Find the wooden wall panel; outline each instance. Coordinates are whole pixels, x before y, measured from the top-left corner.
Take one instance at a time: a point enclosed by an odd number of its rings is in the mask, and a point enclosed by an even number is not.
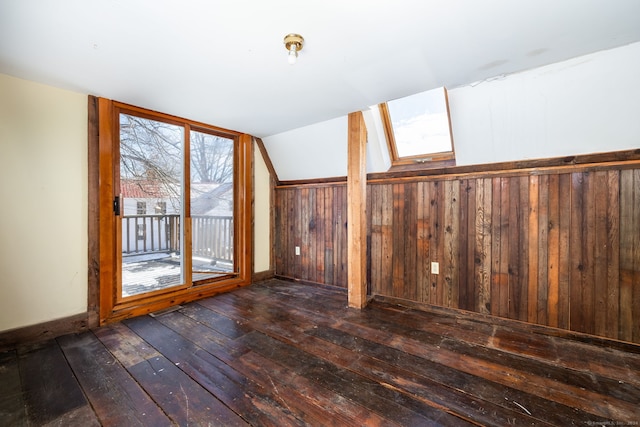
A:
[[[404,231],[404,215],[405,211],[404,200],[404,184],[392,184],[393,204],[392,229],[392,234],[393,238],[391,256],[392,254],[392,274],[391,291],[390,296],[398,297],[402,297],[402,291],[404,287],[404,274],[405,240],[407,237]]]
[[[640,170],[622,170],[620,181],[620,278],[619,299],[620,303],[619,338],[628,341],[640,342],[640,327],[638,319],[640,318],[640,182]]]
[[[335,234],[335,229],[333,221],[334,192],[332,188],[324,188],[324,195],[325,202],[324,209],[324,215],[323,219],[325,232],[324,237],[324,279],[321,283],[334,284],[334,280],[335,268],[333,238]]]
[[[493,197],[494,201],[494,215],[493,219],[494,229],[494,261],[496,281],[496,297],[492,298],[494,309],[492,314],[502,317],[509,317],[509,280],[510,275],[509,258],[509,250],[511,243],[509,229],[510,189],[510,184],[511,180],[507,178],[500,178],[493,181],[500,182],[496,187],[496,192]]]
[[[429,300],[425,302],[437,305],[441,305],[443,300],[443,286],[442,274],[436,275],[431,272],[431,261],[439,261],[442,268],[442,260],[444,253],[443,225],[444,217],[444,195],[443,182],[431,182],[427,184],[428,198],[423,202],[429,205],[428,215],[429,227],[429,252],[425,261],[429,276],[430,285]]]
[[[620,274],[620,231],[619,227],[620,215],[620,175],[619,171],[608,171],[608,190],[607,211],[607,260],[606,301],[605,331],[602,335],[614,338],[618,338],[618,333],[620,298],[619,292]],[[640,228],[640,223],[636,225]],[[640,229],[636,229],[636,234]]]
[[[368,184],[367,217],[367,276],[371,293],[453,308],[457,308],[618,339],[640,343],[640,167],[628,165],[605,167],[577,166],[529,174],[515,171],[454,177],[426,177],[410,179],[380,180]],[[346,287],[346,190],[344,184],[284,186],[276,189],[276,273],[281,276],[338,286]],[[439,262],[440,274],[431,274],[431,261]],[[301,246],[301,256],[295,256],[295,245]]]
[[[536,272],[537,278],[537,295],[533,295],[537,302],[536,308],[537,312],[533,323],[548,325],[548,298],[549,294],[548,285],[548,252],[549,248],[548,243],[549,197],[548,191],[549,187],[549,175],[541,175],[538,182],[537,201],[538,222],[536,226],[538,230],[538,242],[537,247],[532,248],[537,252]]]
[[[569,313],[570,303],[569,290],[570,278],[569,269],[570,271],[569,256],[569,237],[571,204],[571,200],[569,196],[570,192],[571,177],[570,174],[562,174],[560,178],[559,199],[560,197],[559,246],[559,292],[558,296],[559,300],[558,307],[558,327],[565,329],[570,329]]]
[[[276,268],[276,274],[288,278],[337,286],[346,288],[347,273],[346,258],[346,189],[344,185],[334,185],[330,186],[312,186],[280,188],[276,190],[275,207],[275,233],[274,244]],[[296,255],[295,246],[300,247],[300,255]]]
[[[417,182],[417,189],[416,240],[416,301],[424,301],[429,299],[430,285],[429,243],[430,236],[429,211],[428,198],[425,197],[426,186],[426,182]],[[380,185],[372,185],[371,188],[375,188],[378,192],[386,186]],[[371,228],[370,232],[373,237],[379,231]]]
[[[393,250],[393,234],[392,230],[393,218],[393,194],[391,185],[386,185],[381,189],[382,195],[382,209],[381,216],[382,225],[381,234],[382,245],[381,262],[380,281],[378,282],[372,278],[371,286],[372,286],[372,293],[377,293],[378,289],[388,295],[392,295],[392,280]],[[376,287],[373,286],[375,282]]]
[[[440,273],[444,279],[442,285],[444,290],[443,294],[444,298],[442,305],[450,307],[458,307],[459,291],[459,264],[458,266],[460,240],[458,232],[459,228],[460,209],[459,208],[460,186],[457,181],[450,180],[444,182],[444,192],[445,196],[444,211],[444,248]],[[430,260],[426,260],[428,265]]]

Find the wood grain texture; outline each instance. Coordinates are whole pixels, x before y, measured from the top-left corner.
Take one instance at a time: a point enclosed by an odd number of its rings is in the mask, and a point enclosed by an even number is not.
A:
[[[570,296],[569,292],[570,284],[570,246],[569,235],[571,215],[571,186],[571,178],[570,174],[564,174],[560,176],[560,187],[559,191],[560,203],[560,212],[559,261],[558,265],[559,271],[559,295],[558,310],[559,316],[558,327],[566,329],[570,329]]]
[[[375,299],[365,310],[348,309],[346,290],[278,280],[271,280],[185,305],[178,310],[155,317],[143,316],[78,334],[64,336],[45,345],[0,354],[0,414],[3,425],[134,425],[389,426],[439,425],[462,426],[629,424],[636,422],[640,403],[640,347],[631,344],[453,309],[434,307],[422,310]]]
[[[89,408],[89,403],[66,361],[60,348],[55,341],[49,341],[40,345],[36,349],[22,352],[18,355],[18,361],[26,411],[30,425],[45,425],[49,423],[53,425],[67,425],[74,419],[78,425],[97,426],[99,424],[94,414]]]
[[[168,426],[172,423],[163,413],[161,409],[129,375],[117,360],[90,331],[79,335],[67,335],[58,339],[59,344],[69,362],[74,369],[74,373],[88,398],[92,402],[98,417],[104,425],[143,425],[151,423],[160,426]],[[107,330],[100,330],[103,336],[107,335]]]
[[[4,425],[11,426],[24,426],[28,425],[28,420],[27,409],[24,400],[17,356],[16,351],[13,350],[0,353],[0,384],[2,384],[2,394],[0,394],[0,419]]]
[[[255,144],[258,148],[272,180],[274,181],[275,185],[279,185],[280,181],[277,175],[275,168],[272,163],[265,146],[261,138],[254,138]]]
[[[547,228],[547,247],[540,250],[546,251],[547,263],[547,306],[546,310],[547,318],[547,323],[549,326],[558,327],[559,322],[558,318],[559,306],[559,275],[560,271],[559,267],[560,241],[560,220],[559,203],[560,199],[559,188],[559,175],[553,175],[548,177],[547,200],[548,218],[546,226]]]
[[[74,332],[78,333],[89,329],[88,325],[89,321],[90,313],[81,313],[79,314],[57,319],[51,321],[10,330],[0,333],[0,352],[15,348],[19,345],[24,345],[41,342],[53,339],[58,336]]]
[[[494,172],[490,176],[461,179],[445,177],[424,177],[419,180],[399,180],[377,181],[368,185],[371,198],[367,215],[367,274],[371,293],[446,307],[456,308],[640,343],[640,168],[622,167],[584,167],[572,166],[565,171],[556,170],[526,175]],[[287,240],[301,236],[294,212],[287,206],[308,204],[314,198],[288,197],[303,189],[325,192],[325,221],[339,226],[345,213],[344,184],[276,189],[276,210],[279,216],[290,210],[285,223],[293,222],[294,236],[288,236],[288,229],[281,229],[279,249]],[[341,269],[346,259],[334,249],[333,263],[325,263],[325,280],[298,275],[283,262],[277,268],[278,275],[345,287],[337,274],[327,280],[327,269]],[[324,227],[325,241],[330,240],[336,245],[345,245],[340,226],[333,230]],[[431,274],[431,261],[440,263],[440,275]],[[329,199],[334,207],[328,209]],[[278,253],[277,259],[286,257]]]
[[[366,217],[367,190],[366,179],[366,153],[367,131],[362,113],[358,112],[348,114],[348,141],[347,182],[347,196],[348,200],[347,209],[348,224],[347,231],[347,250],[348,302],[349,306],[360,309],[365,307],[367,302],[366,265],[367,244]],[[314,254],[312,247],[310,253]]]
[[[543,175],[539,177],[538,188],[538,222],[537,226],[539,239],[538,238],[537,257],[536,267],[537,281],[537,295],[533,296],[537,299],[537,310],[534,323],[549,325],[548,314],[548,297],[549,293],[548,288],[548,264],[549,266],[548,255],[549,247],[548,243],[549,199],[548,191],[549,185],[548,183],[549,175]]]
[[[443,277],[444,296],[443,305],[450,307],[458,307],[459,295],[459,273],[458,262],[460,247],[459,231],[460,213],[459,203],[460,195],[460,187],[457,180],[445,181],[445,195],[446,199],[445,203],[444,224],[444,249],[442,258],[443,262],[441,273]]]
[[[538,288],[539,284],[538,279],[538,272],[539,224],[539,176],[529,176],[529,186],[528,233],[528,269],[527,298],[528,302],[527,317],[527,321],[531,323],[537,323],[538,305]]]

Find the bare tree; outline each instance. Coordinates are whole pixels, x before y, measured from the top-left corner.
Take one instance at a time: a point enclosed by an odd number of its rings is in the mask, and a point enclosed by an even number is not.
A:
[[[120,121],[120,173],[123,178],[136,179],[158,179],[172,183],[180,183],[180,178],[183,137],[183,128],[175,125],[123,114]]]
[[[120,168],[121,178],[139,183],[139,188],[154,198],[160,190],[172,199],[178,199],[182,173],[185,129],[181,126],[130,115],[122,114],[120,118]],[[189,136],[191,157],[190,161],[191,181],[197,183],[230,183],[233,179],[233,155],[234,143],[232,139],[192,130]],[[157,185],[147,185],[150,181]]]
[[[191,178],[192,182],[208,183],[225,183],[232,182],[233,176],[233,154],[234,142],[232,139],[200,132],[196,131],[192,131],[190,135],[191,167]]]

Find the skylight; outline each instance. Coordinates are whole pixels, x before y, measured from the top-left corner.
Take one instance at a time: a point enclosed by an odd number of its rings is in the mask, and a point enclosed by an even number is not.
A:
[[[449,119],[446,91],[443,87],[427,91],[390,101],[385,104],[381,105],[381,109],[393,160],[397,162],[403,160],[415,160],[433,158],[441,159],[448,158],[453,158],[453,147]],[[388,113],[387,119],[383,116]]]

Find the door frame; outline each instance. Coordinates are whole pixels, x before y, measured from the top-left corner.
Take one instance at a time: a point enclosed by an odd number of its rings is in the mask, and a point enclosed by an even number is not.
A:
[[[224,129],[98,97],[88,96],[89,170],[88,196],[89,206],[89,245],[88,298],[89,328],[107,323],[145,314],[231,290],[251,283],[253,254],[252,239],[253,196],[252,191],[252,139],[250,135]],[[116,255],[118,233],[117,221],[113,208],[113,200],[120,190],[115,188],[114,166],[119,160],[115,147],[115,137],[119,140],[118,129],[119,117],[117,112],[120,108],[173,122],[186,123],[193,127],[238,137],[237,154],[234,161],[234,231],[235,239],[234,250],[238,273],[232,277],[184,288],[172,289],[160,294],[154,294],[130,301],[117,302],[117,276],[119,269],[119,259]]]

